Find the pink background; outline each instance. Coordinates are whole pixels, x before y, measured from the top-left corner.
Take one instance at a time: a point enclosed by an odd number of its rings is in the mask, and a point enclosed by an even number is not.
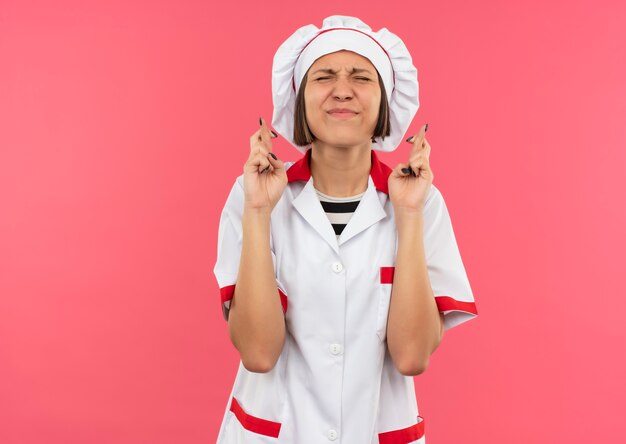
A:
[[[219,214],[227,194],[249,153],[249,137],[258,127],[258,116],[271,119],[271,63],[276,48],[297,28],[335,14],[358,16],[375,30],[386,27],[404,39],[418,69],[421,105],[409,133],[428,121],[435,183],[446,199],[479,312],[477,319],[448,331],[425,373],[414,379],[429,444],[623,442],[625,433],[624,289],[626,122],[626,9],[621,1],[431,2],[341,2],[341,7],[292,2],[124,1],[106,2],[1,0],[0,11],[0,439],[3,444],[58,443],[214,443],[239,361],[220,309],[218,288],[213,274]],[[301,155],[280,137],[273,148],[281,160],[296,160]],[[392,167],[407,157],[409,144],[381,157]]]

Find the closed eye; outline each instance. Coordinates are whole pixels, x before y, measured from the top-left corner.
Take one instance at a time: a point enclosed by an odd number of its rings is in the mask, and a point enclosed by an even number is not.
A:
[[[357,79],[362,80],[370,81],[370,79],[369,78],[361,77],[357,77]],[[328,79],[331,77],[322,77],[320,78],[315,79],[317,80],[321,80]]]

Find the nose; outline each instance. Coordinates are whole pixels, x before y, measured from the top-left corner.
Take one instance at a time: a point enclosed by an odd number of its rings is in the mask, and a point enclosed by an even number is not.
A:
[[[333,98],[340,100],[346,100],[351,98],[353,93],[350,84],[349,80],[342,77],[339,77],[335,83],[333,90]]]

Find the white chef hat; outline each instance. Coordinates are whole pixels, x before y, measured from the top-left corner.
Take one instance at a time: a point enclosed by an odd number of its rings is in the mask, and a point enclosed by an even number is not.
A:
[[[308,147],[296,145],[294,141],[294,122],[295,102],[302,79],[315,60],[324,55],[344,49],[355,52],[369,59],[376,68],[384,83],[390,111],[390,135],[383,139],[378,136],[372,144],[372,149],[388,152],[393,151],[399,145],[419,107],[417,69],[413,66],[410,54],[400,38],[383,27],[377,32],[373,32],[369,26],[356,17],[334,15],[324,19],[321,30],[312,24],[301,27],[280,45],[274,57],[272,71],[272,94],[274,109],[271,126],[303,154]]]

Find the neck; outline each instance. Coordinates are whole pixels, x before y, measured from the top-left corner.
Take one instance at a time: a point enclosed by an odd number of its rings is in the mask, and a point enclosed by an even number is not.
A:
[[[316,139],[312,146],[310,171],[313,178],[315,188],[325,194],[337,197],[349,197],[363,192],[367,189],[369,177],[371,170],[371,145],[369,141],[363,144],[346,147],[331,146]]]

